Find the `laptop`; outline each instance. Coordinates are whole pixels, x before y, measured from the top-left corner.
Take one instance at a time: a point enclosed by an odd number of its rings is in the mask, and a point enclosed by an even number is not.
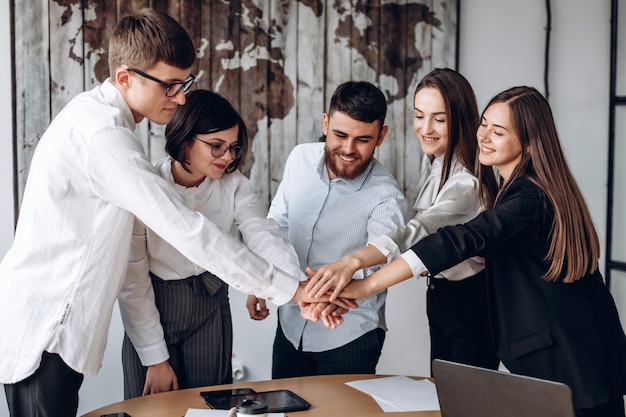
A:
[[[441,410],[441,417],[575,417],[570,388],[565,384],[524,376],[436,359],[432,363],[432,369]]]

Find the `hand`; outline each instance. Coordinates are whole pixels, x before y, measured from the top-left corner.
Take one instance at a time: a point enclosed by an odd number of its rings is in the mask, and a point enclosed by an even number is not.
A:
[[[270,314],[269,310],[266,306],[265,300],[257,297],[253,295],[248,295],[246,303],[246,307],[248,310],[251,319],[256,320],[262,320],[266,318]]]
[[[142,395],[146,395],[175,390],[179,389],[177,378],[175,373],[168,361],[164,361],[164,362],[154,365],[148,367],[144,389]]]
[[[337,297],[336,299],[331,302],[343,311],[344,309],[346,313],[351,308],[358,308],[359,306],[355,299],[353,299],[342,297]]]
[[[323,302],[319,303],[311,303],[299,302],[302,318],[316,322],[321,318],[326,326],[330,328],[335,329],[344,322],[342,315],[346,313],[348,310],[338,306],[336,304]]]
[[[368,286],[370,278],[365,278],[363,279],[355,279],[341,291],[340,296],[341,298],[358,299],[365,298],[372,294],[372,293]]]
[[[408,263],[401,257],[363,279],[355,279],[343,289],[339,296],[350,299],[359,299],[367,297],[375,293],[398,283],[412,277],[413,273]]]
[[[310,297],[305,291],[306,282],[300,282],[295,294],[294,295],[293,300],[300,302],[310,303],[329,302],[329,295],[323,295],[318,298]],[[347,310],[351,308],[357,308],[358,304],[353,300],[345,298],[336,298],[333,303]]]
[[[317,298],[330,292],[330,301],[332,302],[336,299],[343,288],[351,282],[354,274],[359,268],[352,258],[345,257],[336,262],[329,264],[323,266],[316,271],[309,268],[306,269],[307,274],[311,277],[305,289],[310,296]]]

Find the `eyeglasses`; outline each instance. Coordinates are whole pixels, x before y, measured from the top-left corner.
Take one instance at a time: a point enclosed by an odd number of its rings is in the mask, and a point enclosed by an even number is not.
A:
[[[127,68],[127,70],[135,73],[145,78],[149,79],[158,83],[167,88],[165,93],[167,97],[173,97],[177,95],[182,89],[186,94],[195,80],[195,76],[191,73],[186,80],[182,82],[168,83],[161,80],[134,68]]]
[[[233,160],[237,159],[241,157],[243,153],[243,147],[239,145],[231,145],[230,147],[223,143],[217,142],[208,142],[199,138],[194,136],[194,140],[195,139],[208,145],[211,147],[211,153],[213,157],[218,158],[222,157],[228,151],[230,151],[230,154]]]

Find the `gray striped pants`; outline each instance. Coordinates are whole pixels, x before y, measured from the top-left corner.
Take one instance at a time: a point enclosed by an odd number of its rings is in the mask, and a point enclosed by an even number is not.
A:
[[[170,355],[169,361],[177,376],[180,389],[232,383],[232,322],[228,294],[228,286],[212,274],[206,273],[181,280],[164,281],[151,273],[156,302]],[[141,396],[145,382],[147,367],[142,366],[138,356],[129,338],[125,334],[122,349],[122,358],[124,378],[124,399]]]

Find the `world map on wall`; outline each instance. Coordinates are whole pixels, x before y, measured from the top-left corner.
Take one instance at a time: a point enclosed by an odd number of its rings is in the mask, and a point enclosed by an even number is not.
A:
[[[392,81],[381,86],[390,104],[395,100],[406,98],[412,79],[406,79],[405,74],[416,74],[424,62],[415,40],[421,27],[428,25],[443,33],[442,20],[426,5],[415,2],[394,3],[341,0],[300,0],[289,2],[280,2],[284,17],[292,18],[289,10],[299,6],[302,17],[304,8],[307,21],[315,27],[320,27],[330,20],[337,22],[330,34],[312,33],[318,37],[331,36],[326,42],[326,48],[339,48],[359,57],[371,70],[376,80],[384,78]],[[258,85],[246,85],[246,101],[250,103],[262,103],[248,111],[243,111],[242,115],[250,131],[250,135],[253,139],[257,132],[257,122],[268,116],[272,120],[284,118],[295,105],[294,86],[298,81],[290,78],[284,70],[284,22],[274,17],[266,18],[266,12],[253,0],[242,0],[238,2],[221,1],[211,2],[211,15],[229,17],[239,28],[236,43],[231,39],[222,39],[211,47],[205,38],[201,38],[198,48],[198,62],[199,78],[208,76],[203,68],[210,68],[211,89],[221,93],[231,100],[229,86],[240,86],[243,80],[259,80]],[[100,83],[108,76],[107,53],[107,42],[113,22],[106,22],[115,16],[106,16],[101,3],[90,12],[84,14],[86,19],[83,26],[84,43],[89,45],[84,56],[100,55],[93,68],[96,78]],[[70,20],[76,5],[76,0],[54,0],[58,5],[64,8],[61,24]],[[251,74],[257,71],[267,72],[268,66],[271,81]],[[280,88],[280,94],[267,94],[267,88]],[[69,58],[83,61],[79,54],[70,51]],[[219,61],[222,65],[211,67],[208,62],[209,58],[214,62]],[[385,40],[383,45],[379,44],[378,39]]]
[[[378,78],[382,76],[393,79],[395,88],[389,89],[382,88],[390,102],[407,97],[410,81],[396,74],[416,74],[422,65],[422,57],[416,46],[415,34],[420,24],[430,25],[436,28],[441,28],[442,20],[437,18],[430,8],[420,3],[404,3],[348,2],[334,1],[332,5],[332,13],[336,14],[338,24],[333,34],[334,40],[326,43],[342,49],[348,48],[362,58]],[[281,22],[271,18],[269,26],[264,18],[264,12],[251,0],[243,0],[241,9],[246,11],[240,15],[242,28],[241,48],[235,52],[230,41],[225,41],[210,52],[219,55],[222,63],[216,74],[218,78],[213,87],[216,91],[227,93],[227,89],[221,87],[224,83],[235,82],[244,74],[266,64],[271,67],[272,82],[281,86],[284,92],[272,101],[272,95],[267,103],[268,108],[242,114],[251,131],[251,138],[257,134],[257,121],[268,115],[273,119],[283,119],[294,106],[294,82],[284,71],[284,51],[281,43],[275,47],[275,40],[283,36]],[[375,32],[396,34],[399,21],[407,28],[407,42],[397,42],[389,35],[389,42],[383,45],[371,41],[380,37]],[[298,4],[310,10],[311,20],[324,18],[324,2],[311,0],[301,0]],[[249,100],[264,102],[267,97],[263,86],[249,90]],[[372,16],[378,16],[377,22],[372,22]],[[205,52],[200,48],[200,60]]]
[[[20,201],[37,141],[50,122],[67,103],[80,92],[94,88],[108,77],[108,41],[119,19],[143,7],[154,7],[171,15],[186,29],[197,48],[197,60],[191,71],[197,76],[195,87],[220,92],[239,111],[249,129],[253,149],[241,170],[253,180],[262,199],[267,200],[280,180],[284,159],[295,144],[320,139],[319,119],[337,85],[350,79],[370,81],[379,87],[388,98],[388,119],[396,141],[386,141],[376,156],[393,169],[400,185],[408,189],[419,175],[419,167],[404,150],[415,151],[410,123],[412,91],[420,77],[436,66],[454,65],[459,0],[88,0],[54,0],[50,2],[15,2],[15,15],[17,55],[15,61],[17,115],[17,194]],[[146,120],[138,126],[137,135],[151,161],[164,156],[164,128]],[[26,114],[25,108],[33,109],[34,118]],[[42,65],[32,65],[39,58]]]

